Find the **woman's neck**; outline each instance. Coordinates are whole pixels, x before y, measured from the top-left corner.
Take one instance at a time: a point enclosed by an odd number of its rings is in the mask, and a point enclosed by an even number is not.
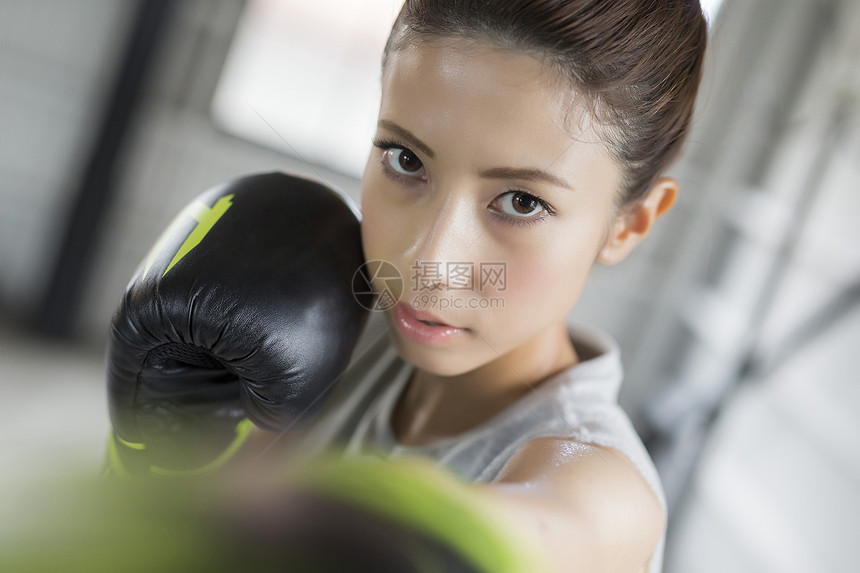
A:
[[[569,338],[566,325],[563,321],[545,330],[521,346],[474,370],[455,376],[439,376],[423,370],[416,369],[396,403],[391,422],[393,431],[399,443],[406,445],[424,445],[439,439],[456,435],[482,423],[534,389],[541,382],[578,362],[579,358]]]

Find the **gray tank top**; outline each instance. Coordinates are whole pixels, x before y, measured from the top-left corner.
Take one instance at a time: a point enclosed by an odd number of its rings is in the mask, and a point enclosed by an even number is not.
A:
[[[404,455],[429,457],[462,479],[473,482],[493,482],[516,451],[529,441],[541,437],[559,437],[612,448],[626,455],[640,472],[660,500],[666,516],[666,500],[659,477],[645,448],[626,414],[616,402],[623,374],[618,345],[610,335],[594,327],[579,323],[569,323],[568,332],[580,358],[578,363],[544,381],[532,391],[479,425],[456,436],[420,446],[407,446],[398,443],[391,429],[391,418],[394,407],[414,368],[400,358],[390,341],[386,322],[381,314],[374,313],[361,336],[348,367],[313,424],[309,426],[302,442],[312,453],[331,446],[345,447],[347,453],[395,458]],[[665,538],[665,529],[647,570],[652,573],[661,572]]]

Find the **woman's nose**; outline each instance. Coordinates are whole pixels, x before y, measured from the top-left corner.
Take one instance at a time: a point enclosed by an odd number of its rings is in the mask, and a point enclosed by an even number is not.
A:
[[[434,211],[427,207],[418,218],[415,238],[407,255],[407,260],[413,273],[423,271],[434,276],[433,282],[444,283],[449,269],[473,263],[470,253],[475,242],[478,228],[466,203],[449,200]]]

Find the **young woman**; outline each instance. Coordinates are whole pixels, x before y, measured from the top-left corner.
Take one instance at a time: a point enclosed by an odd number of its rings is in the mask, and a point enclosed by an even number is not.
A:
[[[679,184],[663,174],[678,156],[689,129],[706,45],[706,24],[696,0],[407,0],[392,30],[383,56],[382,95],[377,131],[362,183],[362,237],[366,261],[385,261],[402,276],[404,289],[397,304],[384,311],[385,333],[361,350],[310,436],[322,443],[342,442],[354,449],[372,448],[389,456],[420,454],[482,486],[480,490],[522,539],[540,544],[558,571],[655,572],[661,570],[666,510],[661,484],[646,452],[616,400],[622,374],[616,343],[606,333],[565,322],[595,263],[613,264],[624,259],[675,201]],[[379,276],[373,285],[380,293],[391,285]]]

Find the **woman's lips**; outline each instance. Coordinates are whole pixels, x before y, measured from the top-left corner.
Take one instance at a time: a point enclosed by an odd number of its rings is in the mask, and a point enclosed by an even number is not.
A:
[[[457,336],[461,335],[466,329],[453,326],[445,323],[438,317],[428,312],[415,309],[401,301],[395,307],[394,311],[395,321],[399,331],[408,338],[416,342],[427,345],[440,345]]]

